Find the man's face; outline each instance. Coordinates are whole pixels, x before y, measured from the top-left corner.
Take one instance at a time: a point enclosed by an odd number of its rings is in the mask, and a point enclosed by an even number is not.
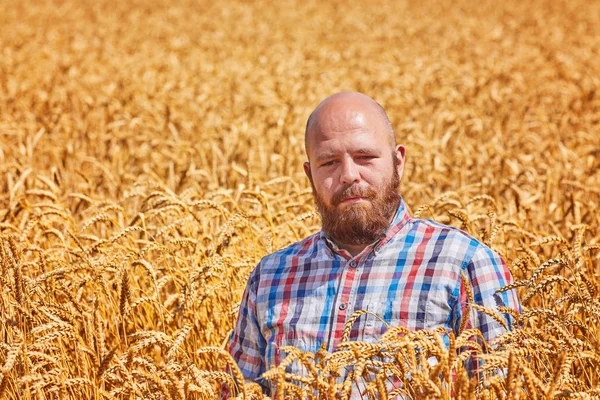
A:
[[[310,163],[305,163],[305,171],[311,182],[317,210],[321,215],[324,232],[337,242],[348,244],[369,244],[383,237],[397,207],[399,202],[397,192],[402,173],[405,149],[401,146],[393,146],[387,126],[379,120],[381,115],[356,112],[343,112],[330,117],[326,116],[315,125],[310,133],[307,148]]]

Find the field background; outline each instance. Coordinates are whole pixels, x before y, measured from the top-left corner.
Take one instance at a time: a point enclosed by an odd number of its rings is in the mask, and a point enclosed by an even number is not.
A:
[[[464,228],[502,253],[518,282],[525,311],[522,331],[508,336],[487,363],[509,368],[508,378],[492,377],[483,383],[451,380],[449,371],[464,372],[453,355],[442,355],[442,369],[408,383],[411,397],[514,398],[589,398],[600,395],[600,291],[598,251],[600,240],[600,3],[582,1],[374,1],[370,2],[314,1],[26,1],[0,1],[0,293],[0,396],[9,399],[102,398],[218,398],[218,386],[229,381],[223,349],[234,324],[239,300],[249,273],[261,257],[319,229],[309,185],[302,171],[304,122],[320,100],[339,90],[357,90],[372,96],[387,110],[399,142],[407,146],[407,162],[401,192],[413,213]],[[345,388],[329,381],[313,383],[323,398]],[[377,353],[364,349],[345,362],[368,361]],[[385,398],[380,378],[365,396]],[[257,388],[235,389],[230,393],[250,396]]]

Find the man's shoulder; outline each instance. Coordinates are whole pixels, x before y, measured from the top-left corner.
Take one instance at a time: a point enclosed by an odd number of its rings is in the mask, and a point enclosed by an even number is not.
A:
[[[288,246],[267,255],[262,258],[251,273],[248,282],[249,287],[257,293],[259,286],[263,286],[263,290],[269,290],[279,279],[289,273],[292,266],[300,257],[306,257],[311,258],[319,251],[320,231]]]
[[[409,221],[412,225],[407,235],[412,237],[410,241],[415,244],[419,244],[427,243],[431,245],[432,251],[438,259],[445,257],[446,260],[453,259],[460,263],[460,268],[464,270],[470,265],[474,263],[480,267],[483,265],[489,265],[494,267],[499,266],[504,263],[503,259],[500,254],[478,239],[463,230],[459,228],[443,224],[432,220],[415,218],[411,217]]]
[[[467,246],[474,250],[490,250],[488,246],[473,236],[462,229],[444,224],[433,220],[411,217],[410,222],[412,225],[411,230],[417,232],[421,235],[426,235],[436,240],[444,241],[451,245],[453,244]]]
[[[291,258],[302,256],[306,256],[317,251],[318,242],[320,239],[320,231],[297,242],[291,244],[281,249],[267,255],[262,258],[257,267],[257,269],[261,268],[263,269],[267,268],[270,269],[285,265]]]

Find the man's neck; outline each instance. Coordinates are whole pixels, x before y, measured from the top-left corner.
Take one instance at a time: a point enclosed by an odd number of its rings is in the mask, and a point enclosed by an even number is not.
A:
[[[340,243],[338,245],[339,249],[343,249],[350,253],[352,257],[354,257],[362,252],[368,245],[369,244],[364,244],[352,245]]]

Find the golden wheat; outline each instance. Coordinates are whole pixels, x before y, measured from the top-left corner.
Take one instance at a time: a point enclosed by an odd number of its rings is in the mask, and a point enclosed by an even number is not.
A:
[[[345,326],[343,343],[332,353],[323,348],[314,354],[287,347],[284,362],[264,375],[277,389],[273,396],[282,399],[346,399],[359,392],[366,398],[548,399],[600,397],[600,166],[598,134],[600,129],[599,6],[591,1],[473,2],[461,1],[344,3],[339,1],[278,3],[266,0],[210,2],[185,0],[44,2],[7,0],[0,15],[0,186],[0,397],[10,399],[216,399],[223,395],[249,399],[266,399],[257,383],[247,383],[225,350],[248,276],[260,258],[320,229],[304,172],[303,128],[310,112],[324,97],[341,90],[359,90],[372,96],[387,110],[399,141],[407,146],[407,160],[401,192],[414,215],[462,228],[501,253],[514,276],[514,283],[524,307],[522,315],[499,307],[498,312],[514,315],[519,328],[486,345],[464,318],[457,336],[439,330],[414,332],[392,325],[376,343],[349,342],[352,325],[367,312],[354,313]],[[464,276],[470,316],[483,312],[499,319],[499,314],[476,305]],[[284,366],[296,362],[307,374],[291,375]],[[472,379],[467,368],[475,358],[481,367]]]

